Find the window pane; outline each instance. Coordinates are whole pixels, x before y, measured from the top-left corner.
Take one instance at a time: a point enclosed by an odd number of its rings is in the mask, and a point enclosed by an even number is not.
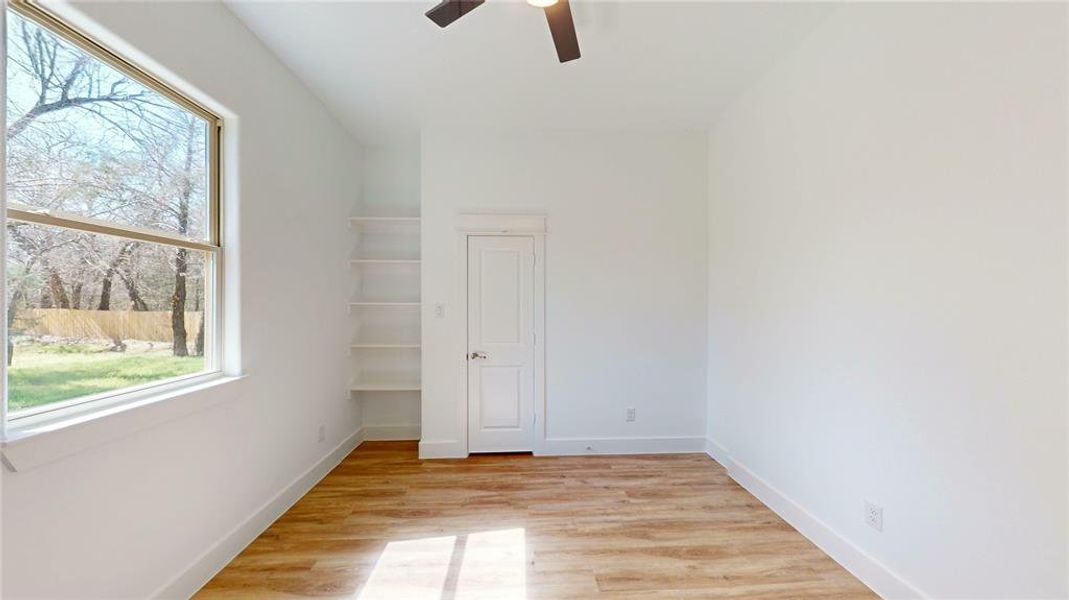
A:
[[[200,372],[207,369],[204,350],[212,329],[204,327],[206,297],[205,274],[209,272],[211,254],[42,225],[8,222],[8,308],[10,367],[8,371],[9,411],[17,411]]]
[[[8,11],[7,107],[8,198],[11,203],[105,220],[114,224],[142,227],[202,240],[208,237],[208,124],[203,119],[16,13]]]

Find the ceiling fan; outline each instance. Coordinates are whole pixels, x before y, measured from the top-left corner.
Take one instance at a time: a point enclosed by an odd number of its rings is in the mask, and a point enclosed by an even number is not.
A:
[[[564,63],[581,57],[575,28],[568,0],[527,0],[528,4],[544,10],[560,63]],[[424,14],[440,27],[444,28],[486,1],[484,0],[444,0]]]

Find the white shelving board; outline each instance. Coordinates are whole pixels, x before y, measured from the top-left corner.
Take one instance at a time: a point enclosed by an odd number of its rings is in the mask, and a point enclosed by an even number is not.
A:
[[[350,264],[359,265],[384,265],[388,264],[397,265],[419,265],[422,261],[418,259],[389,259],[367,258],[361,258],[357,259],[352,259]]]
[[[361,392],[365,391],[370,392],[393,391],[421,391],[420,383],[416,382],[385,382],[363,381],[358,381],[351,384],[350,392]]]
[[[350,349],[353,373],[350,389],[351,393],[370,392],[419,392],[420,358],[420,250],[419,243],[420,219],[416,216],[354,216],[349,223],[357,241],[350,259],[353,282],[349,311],[354,321],[354,331]]]
[[[419,226],[420,220],[420,216],[414,216],[382,215],[380,216],[355,216],[350,218],[350,222],[357,225],[380,224],[409,225]]]

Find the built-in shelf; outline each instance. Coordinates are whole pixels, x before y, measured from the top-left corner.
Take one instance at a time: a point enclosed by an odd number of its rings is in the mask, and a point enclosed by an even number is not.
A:
[[[356,328],[351,339],[361,340],[350,344],[350,352],[353,370],[350,392],[421,392],[419,335],[420,307],[419,277],[421,261],[420,244],[420,217],[402,214],[352,217],[348,223],[356,241],[349,257],[355,285],[349,304]]]
[[[383,223],[387,222],[396,223],[417,223],[420,221],[420,217],[397,216],[359,216],[357,217],[351,217],[350,220],[353,223]]]
[[[350,388],[352,392],[373,391],[421,391],[421,384],[417,382],[383,382],[365,381],[363,382],[354,382]]]

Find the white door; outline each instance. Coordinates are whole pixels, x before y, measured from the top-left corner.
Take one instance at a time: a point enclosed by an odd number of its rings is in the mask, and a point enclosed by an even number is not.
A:
[[[532,237],[512,236],[469,236],[468,241],[468,440],[470,452],[502,452],[529,451],[533,450],[534,388],[534,241]]]

